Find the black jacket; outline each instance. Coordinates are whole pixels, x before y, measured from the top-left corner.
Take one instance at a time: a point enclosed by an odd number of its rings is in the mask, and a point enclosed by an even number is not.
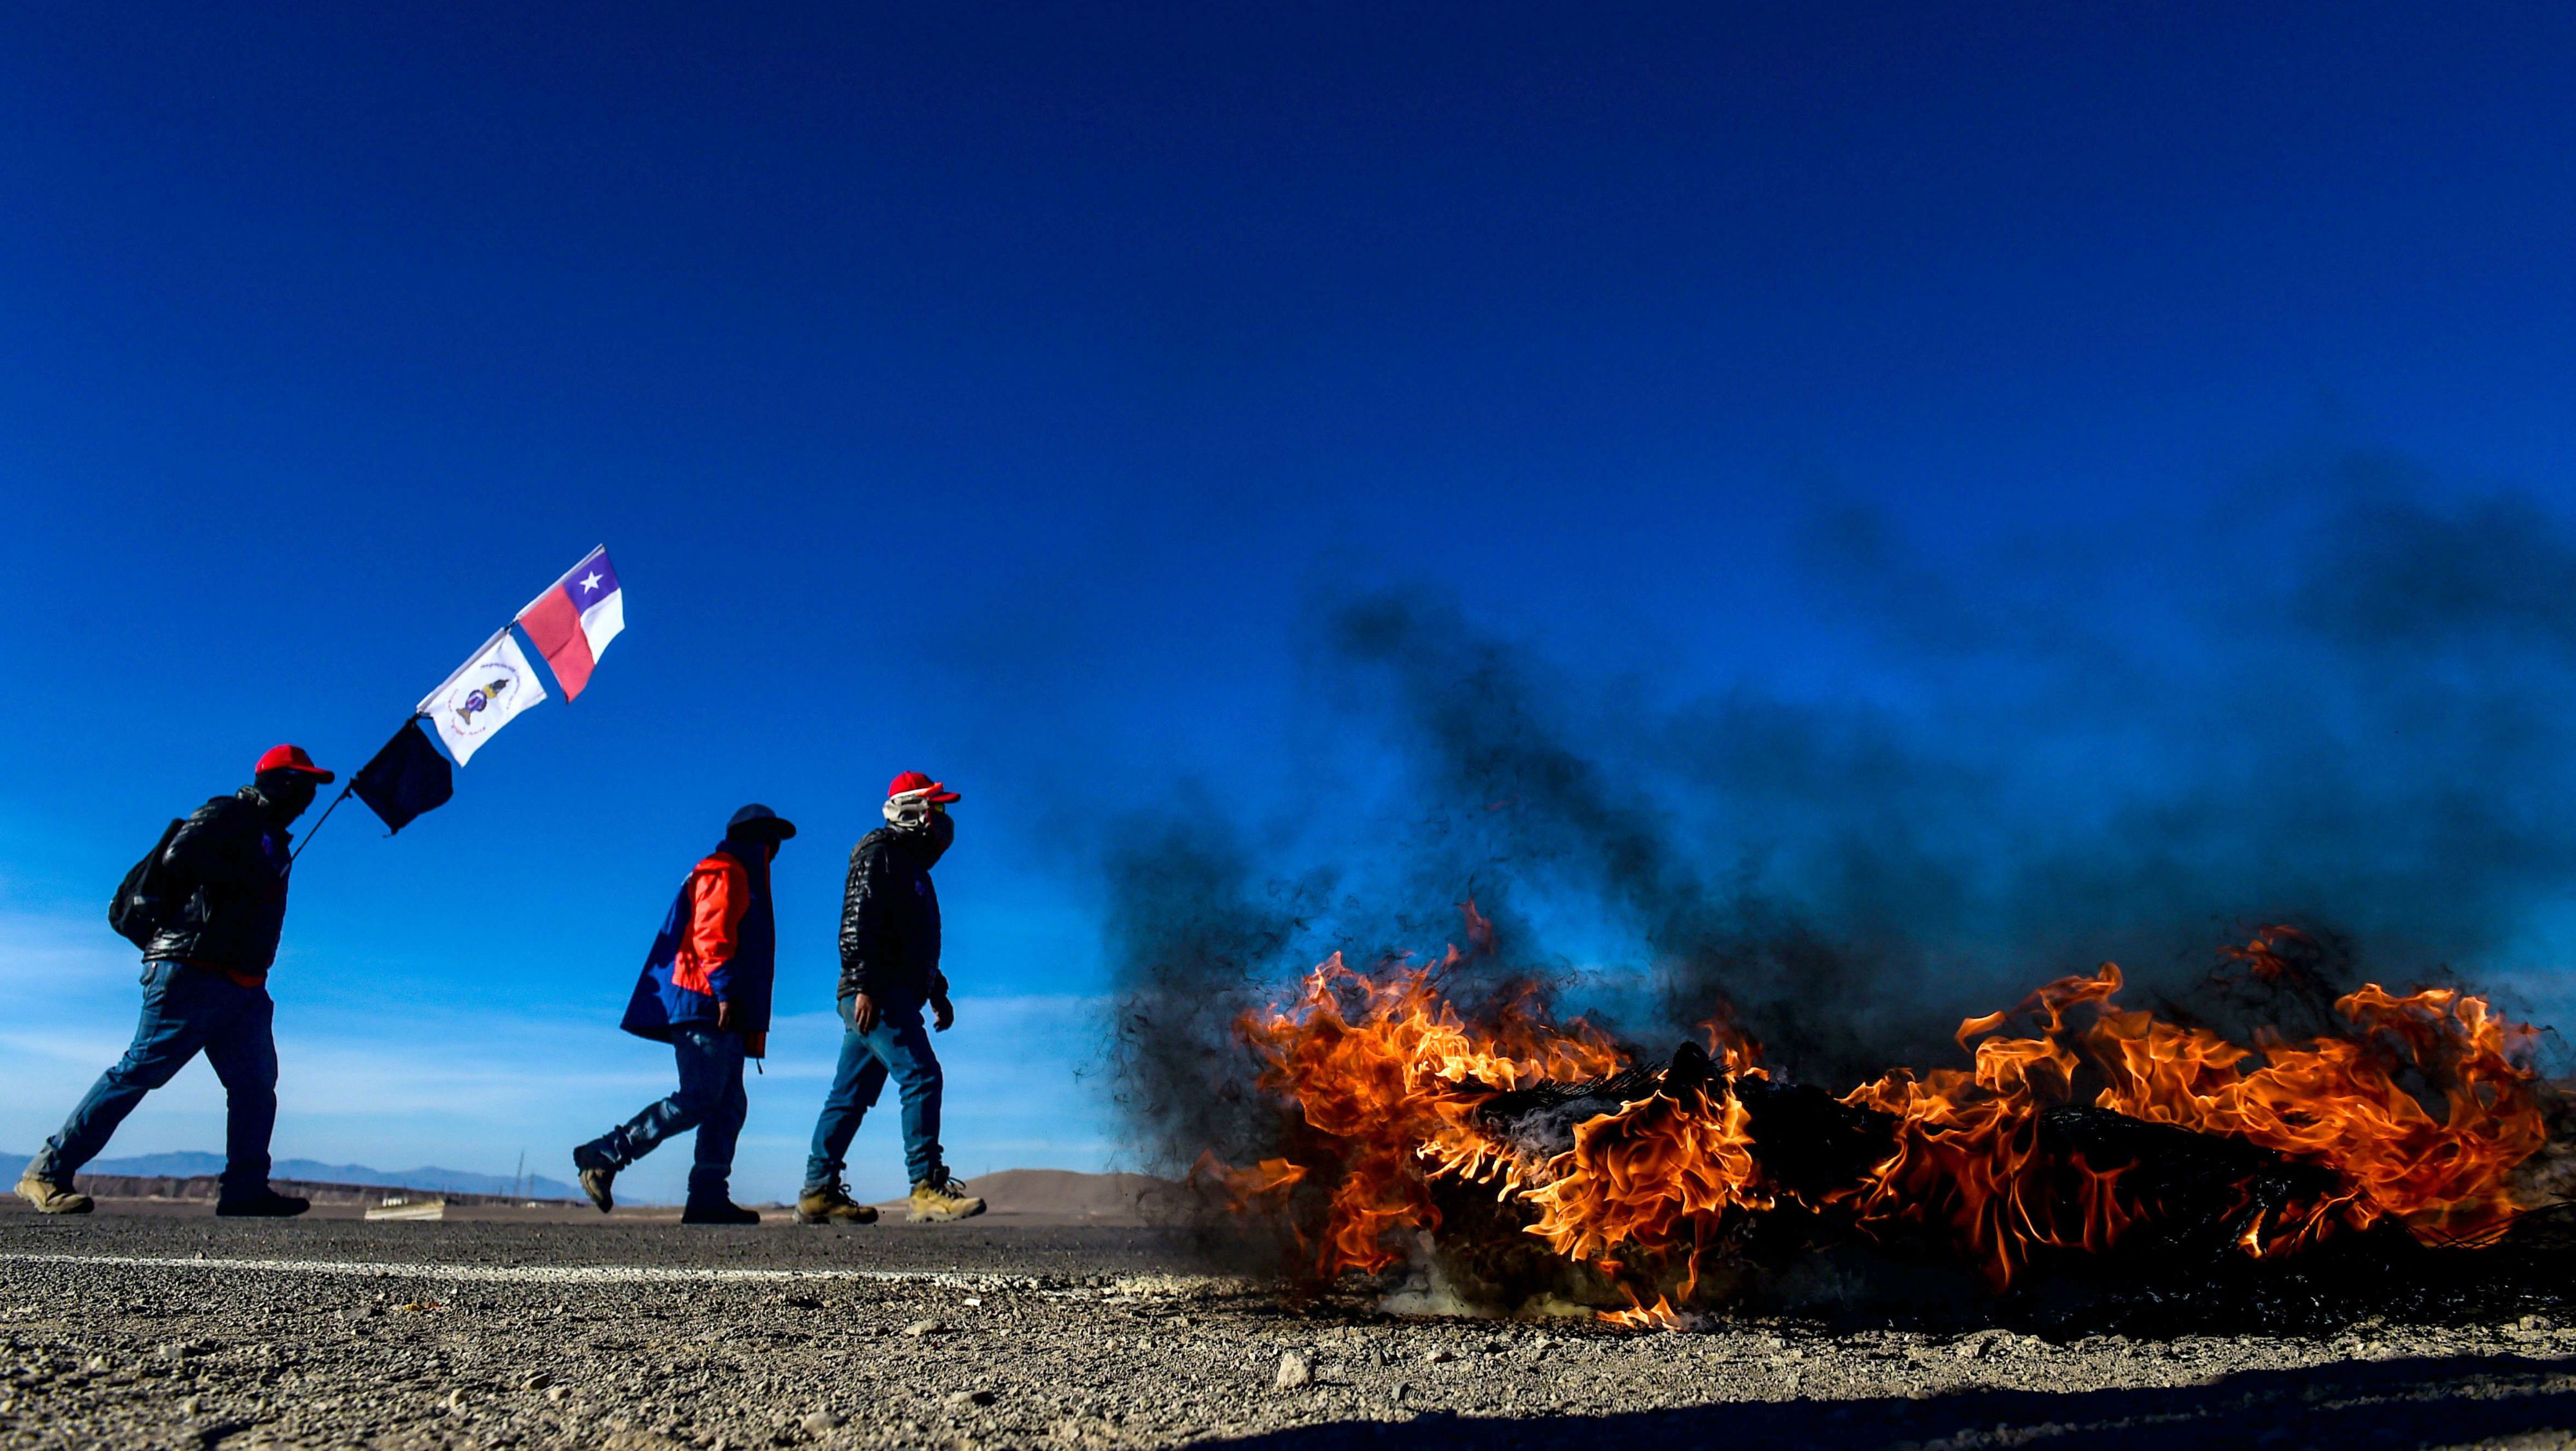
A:
[[[863,837],[851,854],[839,941],[842,965],[838,994],[845,997],[862,992],[879,1001],[918,1004],[947,989],[940,971],[941,919],[924,844],[916,837],[883,827]]]
[[[286,911],[291,832],[270,822],[266,799],[252,786],[211,800],[186,819],[164,855],[171,881],[168,916],[143,953],[146,961],[171,960],[252,973],[265,972],[273,963]]]

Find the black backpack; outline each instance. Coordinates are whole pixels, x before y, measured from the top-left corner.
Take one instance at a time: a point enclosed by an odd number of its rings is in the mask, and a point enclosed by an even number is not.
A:
[[[154,849],[126,872],[107,911],[110,927],[138,947],[147,948],[165,920],[166,906],[161,896],[167,883],[163,857],[184,823],[184,819],[172,818]]]

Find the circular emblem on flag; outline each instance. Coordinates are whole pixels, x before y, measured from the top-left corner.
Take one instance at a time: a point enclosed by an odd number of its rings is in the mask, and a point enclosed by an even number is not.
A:
[[[471,739],[485,734],[506,717],[506,707],[511,704],[522,683],[519,669],[505,661],[491,658],[478,666],[467,688],[449,702],[449,728],[455,734]]]

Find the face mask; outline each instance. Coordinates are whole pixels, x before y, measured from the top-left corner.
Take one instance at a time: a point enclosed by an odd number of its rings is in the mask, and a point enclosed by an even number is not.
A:
[[[890,827],[902,831],[915,831],[921,829],[925,822],[940,812],[940,805],[931,801],[921,792],[888,798],[882,809],[884,818]]]
[[[953,842],[955,833],[954,819],[943,811],[931,815],[922,831],[928,863],[935,864]]]
[[[296,772],[264,772],[255,778],[254,786],[268,802],[274,820],[280,825],[293,822],[312,804],[317,792],[317,784],[312,777]]]

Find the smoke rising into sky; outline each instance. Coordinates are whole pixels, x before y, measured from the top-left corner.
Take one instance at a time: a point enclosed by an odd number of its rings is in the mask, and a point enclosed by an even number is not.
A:
[[[1455,905],[1471,897],[1499,923],[1502,950],[1477,971],[1545,977],[1566,1009],[1587,1009],[1658,1054],[1722,1005],[1789,1073],[1838,1088],[1889,1065],[1958,1062],[1950,1035],[1962,1017],[2008,1005],[2041,981],[2117,959],[2145,997],[2209,1016],[2227,1005],[2198,994],[2220,947],[2273,920],[2306,925],[2342,948],[2329,970],[2398,987],[2463,978],[2544,1019],[2556,1005],[2532,971],[2558,941],[2576,852],[2576,821],[2562,810],[2576,756],[2576,656],[2570,645],[2576,538],[2539,505],[2509,492],[2441,492],[2421,470],[2379,457],[2280,465],[2187,520],[2001,544],[1989,555],[1937,567],[1880,514],[1856,506],[1820,512],[1804,549],[1811,602],[1838,630],[1863,689],[1786,692],[1745,679],[1693,694],[1633,668],[1611,674],[1490,630],[1436,587],[1386,588],[1318,605],[1305,652],[1309,701],[1384,754],[1299,765],[1334,788],[1269,820],[1230,814],[1223,782],[1121,839],[1110,866],[1112,956],[1124,976],[1128,1100],[1173,1154],[1242,1144],[1247,1098],[1226,1024],[1332,950],[1361,965],[1460,941]]]
[[[671,1067],[613,1024],[676,880],[743,801],[768,801],[804,828],[778,866],[782,997],[828,1041],[842,862],[896,771],[930,769],[968,795],[940,881],[958,990],[993,998],[946,1039],[961,1096],[1005,1062],[1069,1092],[997,1092],[998,1119],[951,1117],[965,1162],[1100,1167],[1110,1150],[1078,1077],[1112,978],[1239,970],[1251,1000],[1328,950],[1439,952],[1471,892],[1499,925],[1490,974],[1534,969],[1644,1043],[1671,1036],[1723,985],[1805,1072],[1945,1044],[1947,1020],[2102,956],[2186,982],[2243,915],[2313,910],[2394,975],[2450,963],[2548,1002],[2567,933],[2556,909],[2569,378],[2576,375],[2571,13],[2347,5],[2321,25],[2250,6],[2038,8],[1966,21],[1934,9],[1295,6],[1135,10],[1009,4],[888,11],[297,7],[272,12],[19,6],[1,13],[0,482],[21,547],[0,576],[14,769],[0,775],[0,969],[24,980],[13,1044],[45,1068],[0,1093],[0,1149],[31,1150],[133,1027],[134,964],[96,905],[161,827],[286,739],[345,771],[570,557],[611,545],[631,625],[580,702],[548,704],[462,772],[456,801],[389,841],[340,816],[301,862],[277,987],[289,1082],[279,1153],[508,1171],[523,1144],[554,1169]],[[471,1069],[482,1087],[344,1115],[293,1079],[322,1043],[363,1059],[383,1040]],[[812,1086],[757,1080],[745,1182],[793,1189]],[[207,1148],[203,1122],[147,1105],[115,1153]],[[2293,462],[2248,479],[2240,466],[2316,436],[2428,461]],[[1142,1039],[1205,1045],[1225,1014],[1184,992]]]

